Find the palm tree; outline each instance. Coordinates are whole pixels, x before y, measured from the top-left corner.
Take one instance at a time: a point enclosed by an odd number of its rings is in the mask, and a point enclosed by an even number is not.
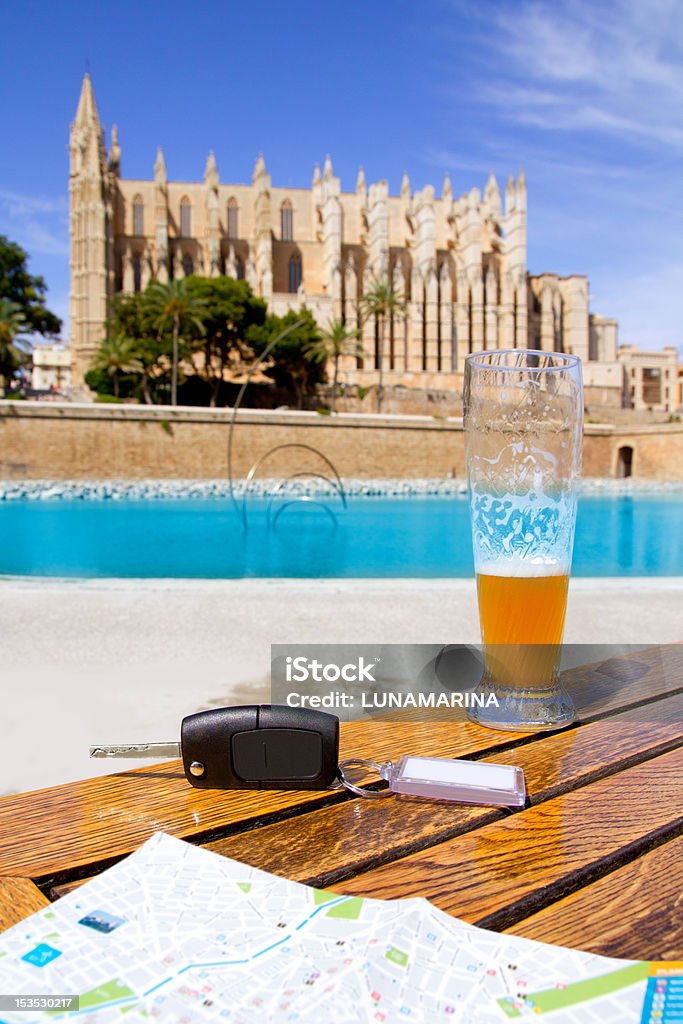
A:
[[[137,341],[122,334],[117,334],[105,339],[102,343],[95,357],[93,364],[93,369],[103,371],[109,374],[112,379],[115,398],[119,397],[120,374],[137,374],[143,372],[143,365],[136,353]]]
[[[0,298],[0,375],[3,379],[5,394],[9,389],[9,385],[17,369],[26,363],[28,359],[28,353],[16,341],[22,333],[30,332],[30,326],[27,321],[23,309],[19,304],[7,299]]]
[[[171,404],[175,406],[177,402],[178,368],[179,360],[179,343],[182,332],[188,331],[203,335],[205,330],[202,318],[206,313],[205,303],[188,289],[186,279],[178,279],[164,284],[158,281],[151,282],[144,294],[144,301],[154,326],[161,335],[170,323],[172,327],[172,361]]]
[[[377,367],[379,375],[377,394],[377,411],[381,412],[383,397],[383,362],[385,326],[387,319],[404,314],[406,307],[402,297],[394,291],[391,284],[386,278],[373,280],[368,291],[361,299],[361,308],[364,320],[374,317],[379,329],[379,341],[377,355]]]
[[[336,412],[336,403],[338,388],[339,362],[341,357],[348,355],[363,356],[362,346],[358,340],[359,330],[350,328],[340,317],[331,320],[329,325],[318,338],[308,344],[305,348],[306,354],[320,362],[334,361],[334,368],[332,398],[332,410]]]

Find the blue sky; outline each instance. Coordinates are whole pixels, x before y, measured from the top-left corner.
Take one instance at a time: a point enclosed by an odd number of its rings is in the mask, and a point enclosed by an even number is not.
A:
[[[483,185],[492,169],[503,189],[507,176],[524,166],[529,189],[528,264],[530,272],[586,273],[590,279],[591,309],[620,320],[620,341],[650,348],[682,343],[683,244],[683,10],[679,0],[484,0],[385,0],[342,3],[196,0],[195,4],[120,0],[114,5],[24,0],[3,6],[0,51],[3,143],[0,149],[0,231],[19,241],[31,254],[31,269],[46,276],[49,303],[62,318],[68,313],[68,132],[88,61],[103,125],[118,124],[124,177],[150,177],[157,144],[163,145],[170,178],[200,180],[209,148],[214,148],[222,181],[249,181],[256,155],[263,150],[274,184],[309,187],[314,165],[330,153],[344,190],[354,189],[359,164],[363,164],[368,182],[386,177],[394,194],[406,169],[414,189],[432,181],[439,191],[447,170],[456,194]]]

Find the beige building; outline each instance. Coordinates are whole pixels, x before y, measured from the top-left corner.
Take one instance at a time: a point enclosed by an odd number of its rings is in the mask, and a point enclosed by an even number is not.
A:
[[[588,400],[621,406],[624,373],[616,354],[617,322],[589,314],[586,276],[528,275],[526,266],[527,190],[523,172],[508,180],[503,196],[492,174],[482,192],[476,187],[456,197],[447,175],[438,196],[431,184],[415,192],[405,174],[398,195],[390,195],[386,180],[368,184],[361,168],[354,192],[343,192],[328,156],[321,171],[316,164],[310,189],[273,187],[262,155],[257,158],[250,184],[221,184],[213,153],[209,153],[202,182],[169,182],[163,154],[159,148],[151,181],[121,178],[121,151],[115,126],[107,153],[90,78],[86,74],[70,139],[71,257],[71,318],[74,383],[80,383],[103,336],[108,302],[113,293],[143,290],[152,278],[166,281],[194,273],[244,278],[278,315],[305,304],[323,326],[339,315],[354,327],[358,323],[359,301],[374,280],[388,279],[406,302],[406,312],[388,324],[382,360],[386,384],[421,389],[460,390],[465,355],[483,349],[526,347],[576,354],[584,360]],[[342,381],[367,386],[377,382],[380,354],[377,327],[371,321],[363,326],[363,357],[347,356],[342,361]]]
[[[69,348],[62,344],[42,344],[34,346],[31,355],[32,362],[31,379],[31,385],[34,390],[43,391],[55,390],[62,391],[69,389],[72,383],[71,352]]]
[[[621,345],[618,351],[618,358],[624,369],[624,406],[638,411],[645,410],[659,412],[675,413],[680,407],[681,403],[678,378],[678,354],[675,347],[666,347],[660,351],[638,350],[634,345]]]

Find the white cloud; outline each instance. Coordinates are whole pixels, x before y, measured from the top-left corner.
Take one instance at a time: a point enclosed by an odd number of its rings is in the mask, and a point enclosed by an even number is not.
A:
[[[493,16],[496,30],[491,40],[503,57],[501,72],[482,92],[482,96],[501,107],[510,119],[549,130],[604,132],[634,142],[647,141],[675,147],[683,145],[683,23],[680,4],[667,0],[609,0],[600,4],[585,0],[568,0],[564,3],[541,3],[528,1],[498,10]]]
[[[20,194],[11,190],[0,188],[0,232],[5,233],[27,250],[30,256],[34,254],[49,256],[67,256],[69,252],[68,229],[68,202],[65,196],[50,197]]]

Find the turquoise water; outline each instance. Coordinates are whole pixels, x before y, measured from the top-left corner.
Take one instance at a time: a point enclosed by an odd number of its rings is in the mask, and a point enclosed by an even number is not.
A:
[[[247,531],[243,532],[240,518],[231,503],[225,499],[82,501],[9,501],[0,503],[0,574],[77,577],[222,578],[265,577],[467,577],[473,570],[466,497],[351,497],[346,512],[335,502],[336,522],[316,505],[299,503],[282,510],[275,527],[268,527],[268,499],[249,500]],[[579,507],[573,573],[577,576],[683,576],[683,500],[676,494],[629,497],[583,497]]]

